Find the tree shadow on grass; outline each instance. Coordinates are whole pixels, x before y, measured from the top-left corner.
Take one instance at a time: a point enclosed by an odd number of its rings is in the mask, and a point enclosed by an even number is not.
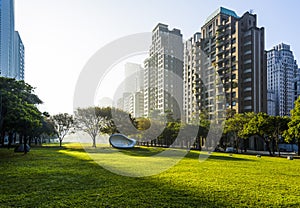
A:
[[[95,148],[89,147],[85,149],[81,146],[61,146],[63,147],[55,146],[36,146],[38,147],[34,147],[34,149],[44,149],[55,150],[59,151],[63,150],[71,152],[82,152],[80,153],[86,152],[90,154],[105,153],[110,153],[119,152],[127,155],[132,156],[148,157],[156,155],[166,150],[172,150],[172,149],[156,147],[135,147],[131,149],[119,149],[107,146],[103,147],[99,147]],[[207,158],[210,160],[234,161],[255,161],[255,160],[244,158],[235,157],[233,153],[231,157],[228,153],[228,155],[216,155],[212,154]],[[198,159],[200,154],[204,154],[199,151],[196,151],[192,150],[194,151],[189,151],[185,156],[185,158],[194,159]],[[188,151],[184,149],[174,149],[174,154],[171,153],[167,155],[168,157],[177,156],[176,151]]]
[[[120,152],[126,154],[126,155],[135,156],[142,156],[140,157],[148,156],[152,156],[160,153],[164,151],[164,149],[162,148],[147,148],[135,147],[132,149],[119,149]]]
[[[210,155],[208,158],[208,160],[216,160],[231,161],[253,161],[255,160],[244,158],[240,158],[234,157],[234,155],[231,156],[227,155],[229,156],[219,155]]]
[[[64,148],[64,150],[72,152],[86,152],[90,154],[105,153],[115,153],[117,152],[132,156],[139,156],[143,157],[148,156],[152,156],[164,151],[166,149],[160,148],[151,148],[135,147],[131,149],[119,149],[107,146],[103,147],[99,147],[95,148],[91,147],[84,147],[80,149],[78,148],[74,148],[70,147]]]

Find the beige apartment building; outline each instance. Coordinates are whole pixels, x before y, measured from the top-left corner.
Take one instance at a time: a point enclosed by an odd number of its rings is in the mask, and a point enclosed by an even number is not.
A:
[[[257,16],[248,12],[239,17],[234,11],[221,7],[206,19],[205,23],[201,28],[201,33],[196,33],[192,38],[185,42],[184,49],[184,107],[186,122],[190,122],[202,112],[206,112],[210,119],[223,119],[228,112],[238,113],[249,112],[267,112],[267,77],[266,58],[264,38],[264,28],[257,27]]]

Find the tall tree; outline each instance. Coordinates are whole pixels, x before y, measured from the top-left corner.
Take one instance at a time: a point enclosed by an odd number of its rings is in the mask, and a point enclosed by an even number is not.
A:
[[[181,127],[181,123],[172,121],[174,122],[168,122],[162,133],[158,136],[158,141],[162,144],[167,145],[165,146],[170,146],[175,141],[177,137]]]
[[[0,77],[0,126],[2,142],[5,132],[11,132],[16,131],[20,133],[25,143],[26,143],[29,136],[33,135],[34,130],[41,125],[41,112],[37,109],[36,105],[43,103],[34,93],[34,88],[28,84],[23,81],[16,81],[15,79],[7,78]]]
[[[96,139],[97,135],[99,135],[102,129],[107,129],[107,128],[111,123],[110,124],[111,114],[111,108],[109,107],[104,108],[96,107],[90,107],[86,108],[78,108],[75,112],[75,123],[77,128],[87,133],[92,139],[92,147],[96,147]]]
[[[112,108],[111,111],[110,125],[106,126],[106,127],[111,129],[111,133],[120,133],[124,134],[128,136],[135,136],[139,133],[138,130],[138,120],[135,118],[129,113],[117,108]],[[105,133],[104,129],[101,130]]]
[[[248,137],[256,135],[262,138],[266,144],[267,150],[271,156],[272,154],[273,156],[271,149],[270,144],[272,140],[270,127],[271,123],[270,122],[269,115],[265,113],[259,112],[261,113],[256,114],[249,122],[245,124],[242,133],[242,137]]]
[[[59,138],[60,143],[60,147],[62,146],[62,142],[64,138],[70,131],[73,126],[74,122],[73,116],[68,114],[69,113],[59,113],[61,114],[54,115],[50,117],[50,120],[54,128],[56,136]]]
[[[296,141],[298,144],[298,154],[300,157],[300,150],[299,152],[300,144],[300,97],[298,97],[298,98],[295,102],[295,106],[293,110],[291,112],[291,120],[288,124],[288,131],[287,129],[284,133],[285,140],[288,142]]]
[[[273,154],[275,154],[275,150],[277,150],[280,157],[280,152],[279,147],[280,137],[288,128],[288,123],[289,123],[291,119],[287,116],[282,117],[280,116],[269,116],[269,133],[272,139],[272,146]]]
[[[240,138],[242,138],[244,139],[248,137],[244,137],[243,132],[245,124],[246,124],[256,115],[252,112],[248,112],[250,113],[239,114],[235,114],[231,117],[228,118],[225,122],[224,133],[226,136],[230,133],[232,133],[234,137],[234,140],[236,148],[238,149],[239,145]],[[246,148],[244,144],[244,148],[246,151]]]
[[[56,131],[55,131],[53,123],[50,119],[50,115],[47,115],[44,111],[43,116],[41,123],[42,123],[41,127],[36,129],[35,134],[35,135],[41,142],[42,143],[44,139],[52,137],[56,135]],[[36,139],[36,143],[37,145],[37,141]]]

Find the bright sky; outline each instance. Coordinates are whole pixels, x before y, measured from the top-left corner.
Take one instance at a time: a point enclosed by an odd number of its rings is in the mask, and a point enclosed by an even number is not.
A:
[[[62,112],[72,113],[73,109],[73,98],[75,86],[80,72],[93,54],[106,44],[124,36],[141,32],[151,32],[158,22],[168,24],[170,29],[175,28],[180,29],[185,39],[189,38],[194,33],[199,31],[205,20],[211,13],[221,6],[234,10],[240,16],[251,8],[258,17],[258,26],[265,26],[266,36],[266,50],[270,49],[275,45],[282,42],[290,44],[296,58],[299,59],[300,53],[299,29],[298,24],[299,1],[265,0],[250,0],[246,1],[234,0],[191,0],[187,1],[181,0],[176,1],[172,0],[85,0],[15,0],[15,14],[16,28],[20,33],[25,46],[25,81],[36,88],[36,92],[44,102],[41,110],[50,112],[52,114]],[[107,87],[102,96],[114,96],[113,87]],[[122,66],[113,70],[119,78],[123,76]]]

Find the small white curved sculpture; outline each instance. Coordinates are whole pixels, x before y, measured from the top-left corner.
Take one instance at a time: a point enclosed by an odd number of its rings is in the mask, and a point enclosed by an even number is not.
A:
[[[126,149],[133,148],[135,145],[136,144],[136,140],[135,139],[129,138],[122,134],[113,134],[109,137],[109,141],[111,145],[115,148]]]

